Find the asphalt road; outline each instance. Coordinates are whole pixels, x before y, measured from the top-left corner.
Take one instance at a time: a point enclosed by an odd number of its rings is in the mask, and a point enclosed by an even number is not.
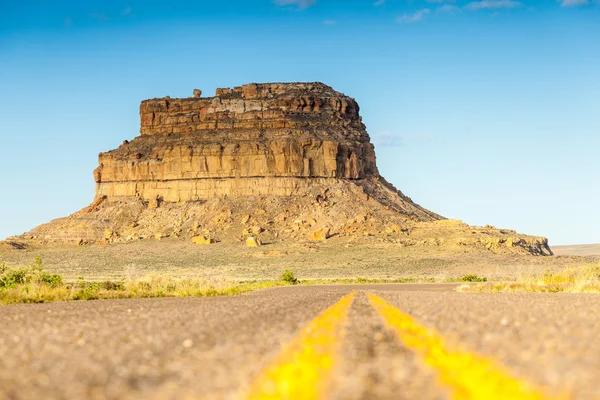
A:
[[[478,387],[498,379],[507,387],[513,382],[543,394],[541,398],[562,395],[578,399],[599,399],[600,392],[600,294],[467,294],[454,292],[451,285],[328,285],[274,288],[234,297],[150,299],[76,302],[35,305],[0,306],[0,399],[214,399],[247,398],[254,388],[274,388],[264,383],[265,370],[280,380],[298,373],[289,369],[289,359],[302,358],[304,368],[322,368],[318,374],[303,376],[303,387],[319,384],[318,397],[338,399],[449,399],[461,386]],[[324,362],[318,352],[319,346],[331,356],[331,362]],[[459,353],[469,355],[467,364],[456,361]],[[331,333],[329,342],[321,339]]]

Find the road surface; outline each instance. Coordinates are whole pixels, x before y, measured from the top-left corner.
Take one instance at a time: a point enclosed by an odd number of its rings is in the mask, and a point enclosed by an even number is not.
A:
[[[334,285],[283,287],[259,291],[236,297],[148,299],[75,302],[34,305],[0,306],[0,399],[214,399],[275,398],[384,399],[509,398],[556,398],[599,399],[600,391],[600,294],[468,294],[455,292],[452,285]]]

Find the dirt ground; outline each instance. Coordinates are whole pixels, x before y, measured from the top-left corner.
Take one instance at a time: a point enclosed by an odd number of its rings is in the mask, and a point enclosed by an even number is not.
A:
[[[576,245],[554,246],[553,249],[555,255],[562,255],[581,256],[585,257],[590,256],[600,256],[600,244],[586,244],[584,245]]]
[[[332,238],[324,242],[279,242],[256,248],[247,247],[244,243],[218,243],[207,245],[197,245],[177,239],[149,240],[127,243],[83,246],[65,245],[49,247],[29,247],[22,250],[0,246],[0,262],[4,261],[10,266],[25,265],[34,261],[37,256],[41,257],[47,271],[60,274],[67,280],[77,280],[80,276],[89,281],[100,280],[138,279],[151,274],[168,275],[174,277],[195,277],[215,281],[240,281],[276,279],[286,269],[292,270],[299,279],[332,279],[355,278],[386,279],[413,278],[431,278],[442,282],[456,279],[466,274],[475,274],[491,280],[512,279],[552,270],[600,262],[600,255],[583,257],[570,255],[540,256],[517,254],[498,254],[465,248],[464,253],[438,246],[417,246],[407,247],[379,241],[374,236],[359,239]],[[570,254],[565,249],[557,254]]]

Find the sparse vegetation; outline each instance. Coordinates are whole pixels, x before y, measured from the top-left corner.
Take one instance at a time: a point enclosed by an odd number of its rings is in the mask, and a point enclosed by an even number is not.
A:
[[[466,282],[487,282],[487,278],[485,277],[479,277],[478,275],[472,274],[467,274],[469,275],[465,275],[459,278],[459,281]]]
[[[286,282],[290,284],[294,285],[298,284],[298,280],[294,275],[294,273],[290,270],[286,270],[282,273],[281,277],[281,281]]]
[[[440,282],[433,278],[406,277],[394,278],[369,278],[360,277],[356,278],[345,278],[323,279],[319,279],[301,280],[300,284],[314,284],[312,285],[321,284],[373,284],[396,283],[401,283],[405,284],[412,283],[433,283]]]
[[[474,285],[466,285],[459,288],[460,291],[469,292],[547,292],[554,293],[558,292],[579,293],[600,293],[600,264],[589,265],[573,268],[569,268],[559,271],[547,271],[540,275],[534,275],[517,279],[516,281],[504,282],[498,282]]]
[[[266,270],[255,271],[252,275],[228,273],[227,269],[218,274],[204,277],[192,276],[172,270],[125,270],[117,274],[101,275],[86,266],[86,279],[71,272],[65,279],[63,274],[50,273],[45,270],[41,260],[38,256],[34,262],[26,266],[17,266],[0,263],[0,304],[21,303],[38,303],[58,301],[131,298],[236,295],[258,289],[294,284],[364,284],[387,283],[445,283],[470,282],[458,289],[467,292],[600,292],[600,264],[588,264],[583,267],[574,268],[569,266],[536,274],[534,268],[528,271],[521,269],[520,275],[509,276],[502,279],[492,273],[492,278],[470,272],[464,275],[450,275],[438,273],[427,276],[411,276],[410,270],[406,270],[408,276],[399,276],[383,269],[368,269],[370,273],[375,270],[381,276],[343,276],[362,271],[358,269],[326,271],[340,278],[316,277],[314,271],[299,264],[299,272],[312,278],[299,280],[290,267],[280,277],[271,280],[262,278],[269,275]],[[63,272],[52,266],[53,272]]]
[[[57,287],[63,284],[61,276],[44,272],[41,258],[37,257],[33,263],[25,267],[14,269],[8,267],[4,261],[0,267],[0,289],[7,290],[20,286],[29,284],[34,285],[43,285],[51,287]]]
[[[432,283],[437,281],[433,278],[399,278],[377,279],[360,277],[356,278],[306,280],[300,281],[291,270],[285,270],[278,280],[226,281],[211,282],[201,278],[176,278],[164,275],[151,274],[141,278],[123,278],[117,281],[108,280],[97,282],[86,281],[81,275],[73,282],[64,282],[60,275],[45,273],[41,259],[37,257],[34,263],[26,267],[11,268],[5,263],[0,264],[0,304],[29,303],[40,303],[60,301],[165,297],[193,297],[231,295],[237,295],[254,290],[278,286],[304,284],[354,284],[377,283]]]
[[[44,260],[44,270],[61,275],[66,282],[76,281],[79,275],[90,281],[104,281],[137,280],[151,274],[165,275],[177,278],[195,277],[210,281],[240,281],[277,280],[285,269],[289,269],[301,280],[357,279],[358,277],[386,281],[409,278],[418,281],[431,277],[437,282],[458,282],[458,278],[468,274],[487,277],[488,281],[513,280],[520,276],[541,273],[546,270],[559,270],[589,263],[586,259],[575,257],[532,257],[528,255],[511,255],[483,254],[468,251],[459,253],[445,251],[436,246],[402,246],[392,243],[382,243],[370,237],[348,245],[344,238],[335,237],[325,242],[304,242],[292,243],[275,241],[260,249],[248,248],[245,244],[208,246],[200,247],[184,241],[148,240],[132,242],[124,246],[106,246],[94,245],[78,247],[71,245],[42,246],[21,251],[12,250],[0,247],[0,262],[5,259],[9,266],[26,265],[38,255]]]
[[[10,268],[4,262],[0,266],[0,304],[29,303],[41,303],[58,301],[133,298],[168,297],[188,297],[228,295],[235,295],[258,289],[289,284],[291,281],[261,281],[232,283],[228,282],[211,283],[203,279],[193,278],[174,279],[170,277],[155,275],[151,275],[141,279],[133,280],[94,282],[86,282],[80,277],[77,282],[65,283],[60,275],[46,273],[43,269],[42,260],[38,257],[35,262],[26,267],[16,268]]]

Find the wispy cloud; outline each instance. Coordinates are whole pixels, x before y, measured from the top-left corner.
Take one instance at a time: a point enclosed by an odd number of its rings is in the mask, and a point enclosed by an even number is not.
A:
[[[401,147],[405,146],[405,142],[401,136],[397,135],[390,131],[383,131],[385,132],[380,132],[373,135],[373,142],[376,146],[385,147]]]
[[[89,13],[89,16],[95,20],[104,22],[109,20],[109,17],[104,14],[94,11],[94,12]]]
[[[459,7],[456,6],[451,4],[444,4],[436,9],[436,13],[453,13],[460,10]]]
[[[516,8],[522,6],[522,2],[511,0],[484,0],[480,1],[471,2],[464,7],[471,10],[484,10],[489,9],[487,10],[509,9]]]
[[[414,14],[409,14],[405,13],[396,19],[396,22],[401,23],[415,23],[420,21],[427,15],[431,13],[430,9],[426,8],[425,8],[415,12]]]
[[[121,13],[121,15],[126,16],[124,15],[128,15],[132,12],[132,8],[128,6],[128,7],[125,8]]]
[[[324,23],[326,25],[336,25],[337,23],[337,21],[333,20],[325,20]]]
[[[274,3],[279,6],[296,6],[301,9],[304,9],[312,6],[316,4],[316,0],[274,0]]]
[[[587,0],[559,0],[561,4],[562,7],[576,7],[589,5],[591,3]]]
[[[66,17],[64,20],[64,25],[68,27],[70,27],[72,25],[72,21],[73,22],[71,17]]]
[[[429,3],[439,4],[444,3],[456,3],[456,0],[426,0],[428,4]]]
[[[434,141],[434,136],[427,134],[416,134],[400,135],[390,131],[383,131],[373,135],[373,142],[376,146],[389,148],[390,147],[402,147],[407,146],[413,144],[419,144],[426,143]]]
[[[385,4],[386,0],[378,0],[373,2],[373,6],[376,6],[377,7]]]

